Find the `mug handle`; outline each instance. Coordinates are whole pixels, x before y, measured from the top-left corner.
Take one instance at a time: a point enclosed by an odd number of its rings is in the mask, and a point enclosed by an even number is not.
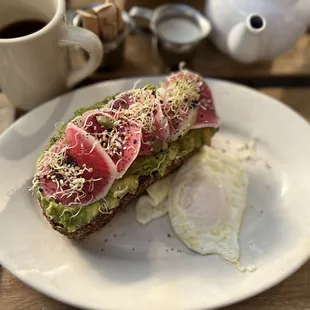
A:
[[[93,33],[89,30],[74,26],[64,25],[62,28],[60,42],[60,46],[66,46],[77,45],[83,49],[89,54],[89,58],[87,62],[81,69],[73,70],[68,74],[67,81],[67,86],[69,89],[93,73],[99,66],[102,60],[103,54],[103,46],[98,36]]]

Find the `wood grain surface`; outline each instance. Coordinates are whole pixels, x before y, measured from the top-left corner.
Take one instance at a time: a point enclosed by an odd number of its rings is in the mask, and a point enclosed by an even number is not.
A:
[[[207,40],[201,43],[201,47],[198,49],[197,54],[187,66],[191,70],[198,72],[204,76],[228,79],[244,78],[253,79],[265,79],[286,78],[290,80],[294,80],[298,78],[310,78],[310,35],[306,34],[298,40],[295,47],[286,53],[270,62],[246,66],[235,62],[227,56],[219,52],[213,44]],[[95,72],[90,79],[94,81],[98,81],[123,77],[130,72],[130,76],[138,76],[164,74],[169,70],[162,61],[153,47],[150,36],[143,37],[134,33],[127,38],[125,50],[125,59],[123,67],[119,70],[114,72]]]
[[[190,68],[206,76],[225,78],[262,78],[283,77],[292,79],[310,76],[310,35],[304,35],[297,43],[295,47],[272,62],[250,66],[240,65],[221,53],[207,40],[203,42],[200,50],[190,66]],[[310,309],[310,265],[310,261],[289,278],[273,288],[255,297],[224,309],[229,310],[246,310],[250,309],[267,310],[303,310]],[[123,68],[116,72],[110,73],[94,73],[90,82],[128,76],[155,75],[165,73],[167,69],[157,55],[150,43],[150,37],[142,37],[138,35],[131,35],[127,41],[125,52],[125,62]],[[1,266],[0,268],[0,310],[72,310],[77,309],[58,302],[40,294],[23,284]],[[268,88],[261,91],[282,101],[290,106],[310,121],[310,88]],[[121,7],[129,8],[133,5],[155,7],[167,1],[161,0],[117,0]],[[203,0],[184,1],[202,11],[204,2]],[[71,0],[72,7],[78,7],[94,1],[88,0]],[[172,0],[171,2],[180,2],[177,0]]]
[[[303,310],[310,309],[310,261],[289,278],[273,288],[255,297],[224,309],[228,310],[246,310],[250,309],[265,310]],[[0,310],[22,310],[26,309],[35,310],[74,310],[75,308],[63,304],[44,296],[28,287],[23,284],[7,271],[0,267]],[[310,106],[309,102],[310,96],[310,89],[300,88],[287,89],[279,88],[261,89],[261,91],[282,101],[290,106],[310,121]]]

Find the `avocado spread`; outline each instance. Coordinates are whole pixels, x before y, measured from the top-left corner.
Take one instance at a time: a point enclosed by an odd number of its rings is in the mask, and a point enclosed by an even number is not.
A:
[[[138,156],[126,173],[121,179],[116,180],[105,198],[83,207],[67,207],[50,200],[41,193],[39,188],[37,191],[37,195],[45,212],[48,217],[52,218],[54,222],[62,225],[66,228],[68,232],[72,232],[92,221],[99,213],[108,213],[119,205],[120,200],[128,193],[135,193],[139,184],[139,177],[143,175],[150,175],[157,172],[162,176],[165,174],[167,168],[171,165],[174,160],[181,158],[199,148],[204,144],[209,144],[215,130],[214,128],[204,128],[191,130],[177,141],[173,142],[167,147],[154,154],[147,156]],[[75,112],[75,117],[82,114],[88,110],[102,107],[110,100],[114,97],[110,97],[105,99],[103,103],[97,103],[89,108],[85,109],[81,109]],[[65,130],[66,124],[59,130],[57,135],[52,139],[47,147],[48,148],[60,138]]]

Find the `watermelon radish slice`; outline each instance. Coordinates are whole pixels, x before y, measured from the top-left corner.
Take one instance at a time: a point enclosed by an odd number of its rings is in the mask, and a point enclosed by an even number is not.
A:
[[[193,110],[190,110],[186,113],[182,113],[180,117],[181,118],[174,118],[169,121],[170,137],[169,135],[168,142],[176,141],[183,136],[191,129],[192,129],[194,124],[195,124],[197,116],[197,110],[195,109],[191,109]]]
[[[155,134],[156,138],[157,138],[161,140],[165,140],[168,138],[169,134],[169,125],[167,120],[164,115],[160,104],[158,99],[157,101],[154,93],[152,94],[155,104],[153,108],[152,106],[152,113],[154,116]],[[133,90],[134,91],[129,91],[121,94],[117,97],[113,103],[113,108],[118,110],[122,108],[127,110],[130,106],[140,100],[135,98],[139,95],[137,91]],[[150,90],[145,90],[146,92],[150,92]]]
[[[117,168],[117,179],[123,176],[132,163],[136,158],[140,151],[142,135],[141,128],[137,123],[129,120],[120,113],[116,113],[100,110],[95,110],[84,113],[81,117],[74,120],[78,127],[80,127],[95,138],[101,145],[113,161]]]
[[[170,129],[168,121],[169,120],[165,117],[158,99],[157,102],[156,109],[153,111],[155,124],[155,135],[159,140],[163,140],[166,141],[169,137],[170,133]]]
[[[173,80],[169,83],[166,83],[158,92],[162,109],[164,115],[168,121],[169,125],[169,136],[167,140],[168,142],[177,140],[188,132],[196,122],[197,113],[199,102],[198,103],[199,95],[197,92],[195,87],[189,82],[185,80]]]
[[[193,83],[199,94],[199,102],[200,106],[199,106],[196,120],[192,127],[193,129],[198,128],[211,127],[218,128],[219,124],[218,125],[218,120],[216,112],[214,105],[212,94],[210,89],[203,78],[197,74],[186,70],[171,75],[168,79],[168,81],[164,84],[166,88],[172,83],[178,80],[183,80],[188,82]]]
[[[131,104],[133,104],[132,96],[134,91],[128,91],[119,94],[112,103],[111,108],[114,110],[128,109]]]
[[[142,156],[151,154],[153,151],[153,145],[156,139],[155,140],[155,136],[149,133],[145,133],[145,131],[142,136],[141,145],[139,153],[139,156]]]
[[[46,153],[39,165],[38,170],[38,175],[41,189],[44,195],[51,200],[66,206],[85,206],[97,200],[105,197],[114,182],[116,175],[116,166],[105,151],[95,139],[80,128],[70,123],[68,126],[62,139],[58,140]]]
[[[125,109],[124,114],[131,119],[135,120],[142,128],[142,137],[139,155],[148,155],[154,151],[154,144],[158,144],[160,140],[166,140],[169,136],[169,127],[168,122],[164,115],[159,102],[156,98],[155,90],[145,89],[136,89],[119,94],[112,104],[113,109],[120,111],[120,109]]]
[[[207,84],[203,81],[202,80],[202,84],[200,87],[200,98],[199,100],[201,104],[200,108],[198,109],[196,121],[192,128],[194,129],[197,128],[212,127],[217,128],[219,127],[218,118],[216,112],[212,95],[211,91]]]

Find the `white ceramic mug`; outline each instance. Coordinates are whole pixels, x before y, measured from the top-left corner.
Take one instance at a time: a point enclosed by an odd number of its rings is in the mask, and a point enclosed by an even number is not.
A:
[[[9,39],[0,39],[0,86],[2,90],[16,107],[25,110],[29,110],[35,107],[41,103],[54,97],[62,93],[82,80],[95,71],[101,62],[103,51],[101,42],[97,36],[88,30],[71,26],[65,24],[65,0],[0,0],[0,30],[7,25],[18,21],[29,20],[44,20],[47,24],[45,27],[38,31],[26,36]],[[77,45],[84,49],[89,55],[88,62],[80,69],[74,71],[70,71],[68,50],[67,46]]]

